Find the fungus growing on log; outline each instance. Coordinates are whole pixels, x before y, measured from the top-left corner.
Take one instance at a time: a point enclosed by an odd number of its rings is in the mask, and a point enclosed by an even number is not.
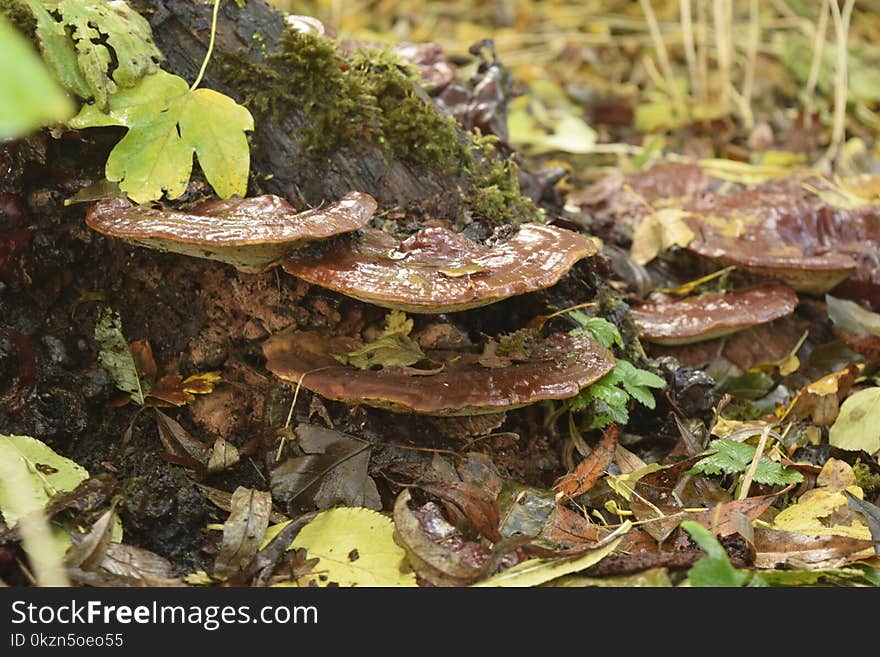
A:
[[[773,181],[724,196],[708,195],[685,207],[691,213],[686,220],[696,235],[687,247],[690,251],[725,264],[734,264],[751,272],[783,281],[798,291],[816,295],[825,293],[852,275],[859,267],[858,259],[852,256],[865,252],[866,242],[880,246],[880,212],[871,213],[835,208],[823,201],[821,197],[805,189],[801,179],[786,179]]]
[[[799,303],[795,292],[787,286],[779,284],[768,284],[749,287],[731,292],[711,293],[685,299],[644,303],[632,309],[632,317],[640,329],[642,338],[651,342],[667,345],[687,344],[712,339],[790,315]]]
[[[553,286],[579,259],[596,254],[597,248],[591,240],[582,234],[549,225],[525,224],[509,239],[485,245],[478,244],[464,235],[439,227],[426,228],[403,240],[379,230],[367,228],[355,239],[337,243],[319,255],[291,253],[281,265],[288,273],[314,284],[375,305],[416,313],[439,313],[457,311],[488,305],[506,298]]]
[[[415,372],[409,368],[360,369],[340,364],[334,356],[351,351],[361,345],[358,340],[344,336],[332,337],[313,331],[296,331],[272,336],[262,345],[268,369],[283,380],[298,384],[328,399],[354,405],[361,404],[395,411],[441,416],[476,415],[503,411],[545,400],[570,398],[614,368],[614,358],[608,350],[584,335],[555,334],[537,343],[526,360],[515,361],[503,367],[485,367],[479,363],[480,354],[463,351],[433,351],[428,353],[429,359],[440,366],[431,371]]]
[[[97,232],[154,249],[225,262],[244,272],[254,273],[263,271],[278,263],[288,251],[301,248],[309,243],[360,229],[370,220],[378,205],[370,195],[352,191],[337,202],[322,208],[298,212],[285,200],[273,195],[205,202],[187,212],[158,209],[144,205],[138,206],[123,198],[102,199],[88,209],[85,222]]]

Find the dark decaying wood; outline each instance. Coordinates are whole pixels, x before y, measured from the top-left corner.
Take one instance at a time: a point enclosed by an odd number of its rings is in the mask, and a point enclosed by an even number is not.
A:
[[[392,159],[380,146],[367,142],[348,144],[322,156],[308,156],[300,143],[303,134],[308,134],[309,118],[298,108],[291,105],[274,118],[262,115],[258,118],[252,141],[252,167],[260,188],[251,192],[277,194],[300,206],[313,206],[340,198],[352,190],[372,194],[382,206],[404,206],[431,198],[433,209],[456,215],[461,202],[458,187],[466,187],[464,173],[451,174],[434,171],[424,166]],[[206,51],[210,33],[212,4],[192,0],[133,0],[130,4],[150,21],[156,42],[166,58],[162,67],[191,81],[195,79]],[[240,94],[223,83],[217,61],[225,53],[246,52],[249,61],[262,62],[263,53],[275,50],[285,27],[284,17],[264,0],[248,0],[241,9],[235,2],[223,2],[219,15],[214,57],[208,67],[202,86],[218,90],[240,101]]]

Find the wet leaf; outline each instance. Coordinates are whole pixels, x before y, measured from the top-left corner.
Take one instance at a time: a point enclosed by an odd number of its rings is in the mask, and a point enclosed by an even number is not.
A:
[[[703,473],[708,475],[745,473],[755,456],[756,448],[748,444],[723,438],[710,442],[709,447],[717,452],[699,460],[687,474]],[[762,456],[754,473],[753,480],[758,483],[769,484],[782,484],[797,483],[803,480],[803,475],[790,468],[786,468],[766,457]]]
[[[494,496],[480,488],[463,482],[439,481],[418,483],[419,487],[436,496],[457,506],[478,532],[492,542],[500,541],[502,536],[499,530],[499,508]]]
[[[394,523],[394,538],[396,543],[405,549],[409,564],[418,575],[435,586],[463,586],[475,581],[483,571],[479,568],[467,563],[453,550],[432,540],[424,532],[418,519],[409,507],[411,495],[405,488],[398,496],[395,502],[393,515]]]
[[[487,579],[471,585],[477,587],[532,587],[541,585],[557,578],[584,570],[598,563],[614,551],[623,538],[620,536],[613,539],[603,546],[574,557],[561,558],[529,559],[499,573]],[[615,534],[624,534],[630,527],[631,523],[624,523]]]
[[[580,575],[572,575],[559,578],[548,583],[549,586],[560,587],[609,587],[632,588],[663,587],[673,587],[667,568],[652,568],[631,575],[604,577],[587,577]]]
[[[576,466],[574,470],[566,474],[554,487],[558,494],[571,498],[576,497],[586,492],[595,485],[598,480],[602,477],[614,458],[616,445],[621,432],[616,424],[611,424],[604,432],[602,437],[589,456]]]
[[[245,131],[253,130],[253,118],[247,110],[225,95],[209,89],[190,90],[186,80],[159,70],[143,78],[130,88],[120,90],[110,97],[107,114],[96,105],[86,105],[69,124],[76,129],[116,125],[128,127],[129,131],[110,153],[106,167],[106,178],[111,181],[118,181],[122,190],[135,202],[143,203],[161,198],[164,191],[171,200],[182,195],[189,181],[195,154],[207,179],[219,197],[225,199],[237,194],[244,196],[246,192],[250,156]]]
[[[505,537],[520,536],[536,536],[543,530],[550,516],[556,507],[556,496],[551,491],[523,485],[508,478],[498,496],[498,503],[500,515],[499,525],[501,534]]]
[[[836,298],[826,293],[825,298],[828,315],[834,326],[841,330],[863,336],[880,336],[880,314],[867,310],[860,305],[850,300]]]
[[[145,389],[139,375],[135,359],[122,331],[121,319],[118,312],[102,305],[98,311],[98,316],[95,328],[95,339],[101,346],[98,358],[99,362],[110,375],[118,388],[130,395],[132,400],[139,405],[143,405],[145,398]]]
[[[829,431],[829,441],[831,445],[849,450],[863,450],[871,454],[880,451],[880,387],[871,387],[854,393],[847,398],[840,407],[840,411]]]
[[[367,474],[372,445],[336,431],[313,425],[300,424],[295,431],[305,455],[288,459],[271,471],[271,490],[276,499],[289,503],[299,499],[305,503],[314,503],[320,508],[327,508],[339,504],[377,509],[381,509],[381,502],[374,480]]]
[[[267,529],[272,505],[270,492],[238,487],[232,494],[232,509],[229,517],[223,527],[223,536],[220,551],[215,561],[214,576],[225,579],[242,570],[255,556],[262,542]]]
[[[313,583],[319,586],[338,585],[344,587],[359,586],[363,587],[416,586],[415,575],[406,564],[406,552],[393,541],[394,526],[389,518],[369,509],[343,507],[324,511],[302,529],[290,548],[306,548],[310,557],[320,559],[312,574],[305,577],[301,585]]]
[[[759,518],[783,492],[771,495],[759,496],[719,504],[712,508],[700,513],[688,514],[688,520],[695,522],[710,530],[715,536],[725,536],[736,533],[743,534],[738,524],[738,517],[750,522]]]

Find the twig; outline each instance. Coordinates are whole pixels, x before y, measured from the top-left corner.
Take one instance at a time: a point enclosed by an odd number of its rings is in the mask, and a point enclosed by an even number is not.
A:
[[[846,0],[842,12],[838,0],[830,3],[832,17],[835,29],[836,49],[835,83],[834,106],[831,144],[822,160],[827,166],[838,157],[841,145],[845,138],[846,108],[848,85],[848,61],[847,44],[850,22],[855,0]]]
[[[754,121],[751,109],[751,104],[754,86],[758,47],[760,42],[760,34],[761,30],[758,0],[750,0],[749,9],[749,33],[746,52],[747,61],[741,94],[747,113],[742,116],[746,129],[752,129]]]
[[[821,69],[822,60],[826,38],[829,10],[829,0],[823,0],[819,10],[818,20],[814,28],[813,39],[813,54],[804,96],[805,130],[809,132],[812,127],[812,117],[815,98],[815,91]]]
[[[742,500],[746,498],[753,480],[758,464],[762,458],[764,449],[766,445],[767,441],[771,434],[770,425],[766,424],[763,429],[756,450],[755,454],[745,475],[741,484],[741,488],[737,499]]]
[[[682,31],[682,35],[684,50],[688,68],[691,91],[697,99],[700,104],[705,104],[707,99],[705,87],[701,83],[698,71],[697,58],[695,47],[691,7],[691,0],[680,0],[680,20]]]

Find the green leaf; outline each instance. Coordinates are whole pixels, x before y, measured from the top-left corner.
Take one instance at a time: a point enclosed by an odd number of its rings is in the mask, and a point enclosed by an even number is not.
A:
[[[57,79],[68,89],[82,98],[87,98],[91,96],[89,84],[83,75],[78,63],[75,45],[66,32],[65,26],[54,19],[39,0],[25,0],[37,23],[36,34],[39,40],[44,61],[54,73]]]
[[[541,585],[557,578],[584,570],[599,562],[612,552],[622,540],[622,536],[607,545],[578,556],[566,558],[529,559],[480,582],[474,583],[472,587],[533,587]],[[626,532],[618,530],[621,534]]]
[[[0,461],[11,463],[23,462],[26,466],[40,508],[44,507],[51,497],[60,492],[68,492],[73,490],[90,475],[84,468],[73,461],[57,454],[43,442],[29,436],[7,435],[0,434]],[[0,511],[6,524],[13,528],[26,511],[13,504],[13,497],[10,491],[4,489],[0,479]]]
[[[246,194],[250,157],[245,131],[253,130],[253,119],[249,112],[230,98],[213,90],[199,89],[192,91],[182,78],[160,71],[143,78],[133,88],[120,90],[110,98],[108,112],[103,114],[97,106],[86,106],[69,124],[76,129],[119,124],[130,129],[111,152],[106,165],[106,175],[109,180],[119,182],[122,190],[136,202],[143,203],[160,198],[164,190],[172,200],[183,194],[189,181],[195,154],[208,181],[221,198]]]
[[[829,443],[836,447],[849,450],[863,450],[870,454],[877,452],[880,448],[880,387],[871,387],[851,394],[842,404],[837,418],[829,431]]]
[[[37,128],[50,124],[63,122],[71,116],[75,109],[71,101],[54,79],[28,42],[4,17],[0,16],[0,109],[0,141],[26,136]]]
[[[139,375],[134,357],[122,332],[121,319],[118,313],[102,305],[99,310],[95,330],[95,339],[102,346],[98,358],[99,362],[110,375],[119,389],[130,394],[133,401],[140,405],[144,405],[145,391]]]
[[[407,318],[404,312],[398,311],[392,311],[386,318],[385,328],[375,340],[345,354],[333,356],[341,363],[351,365],[360,369],[370,369],[377,366],[386,367],[405,367],[413,365],[427,357],[418,344],[409,335],[413,326],[413,320]]]
[[[586,332],[595,340],[607,348],[609,348],[614,344],[620,347],[624,347],[622,338],[616,326],[603,318],[597,317],[591,317],[579,311],[571,311],[568,315],[580,325],[580,330],[577,329],[571,333]]]
[[[63,0],[53,3],[49,11],[38,0],[28,0],[27,4],[37,20],[37,34],[41,42],[45,58],[56,71],[60,80],[73,91],[84,98],[93,98],[99,108],[106,109],[109,97],[119,89],[133,86],[142,77],[156,71],[162,55],[153,42],[151,29],[147,20],[134,11],[124,2],[83,2],[79,0]]]
[[[364,586],[373,587],[416,586],[415,574],[405,565],[405,550],[393,541],[393,522],[387,517],[370,509],[351,507],[339,507],[320,513],[301,530],[291,545],[291,549],[305,548],[310,558],[318,557],[319,561],[308,577],[321,587],[336,584],[343,587]]]
[[[745,585],[752,574],[735,569],[732,565],[725,550],[708,529],[693,521],[688,520],[681,522],[681,527],[686,530],[697,545],[707,554],[692,566],[688,572],[688,578],[692,586],[699,587],[741,587]]]
[[[637,401],[650,409],[655,408],[656,402],[649,388],[663,388],[667,385],[665,380],[651,372],[633,366],[628,360],[617,359],[615,369],[625,390]]]
[[[687,472],[688,474],[703,473],[708,475],[744,473],[748,468],[755,455],[756,447],[724,438],[713,440],[708,447],[717,451],[699,461]],[[784,467],[768,458],[762,456],[756,468],[753,479],[756,483],[769,484],[780,484],[797,483],[803,480],[803,476],[796,470]]]

